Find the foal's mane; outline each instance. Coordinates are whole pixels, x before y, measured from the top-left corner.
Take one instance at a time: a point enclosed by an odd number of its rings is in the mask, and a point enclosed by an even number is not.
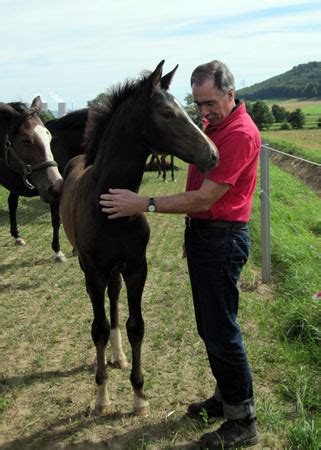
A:
[[[69,113],[59,118],[48,120],[45,125],[53,127],[56,129],[69,129],[70,127],[75,128],[79,128],[83,127],[84,129],[88,116],[88,108],[83,108]]]
[[[107,93],[107,97],[105,105],[101,106],[94,106],[90,108],[85,131],[84,139],[86,150],[86,166],[93,164],[95,160],[98,150],[100,141],[104,132],[108,128],[112,118],[122,103],[131,96],[133,96],[133,103],[135,103],[135,96],[140,94],[143,84],[150,73],[145,72],[138,80],[126,80],[123,84],[119,84],[109,89]]]

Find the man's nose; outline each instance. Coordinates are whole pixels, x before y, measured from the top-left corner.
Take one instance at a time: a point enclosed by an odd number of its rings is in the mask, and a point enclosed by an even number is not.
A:
[[[210,113],[209,107],[206,105],[200,105],[199,107],[199,111],[202,116],[205,117]]]

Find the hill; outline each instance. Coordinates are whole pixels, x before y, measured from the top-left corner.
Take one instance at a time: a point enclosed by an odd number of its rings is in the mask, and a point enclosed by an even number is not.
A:
[[[255,85],[241,89],[237,91],[237,97],[247,100],[270,99],[313,98],[321,96],[321,62],[310,62],[305,64],[301,64],[282,74],[271,78]]]

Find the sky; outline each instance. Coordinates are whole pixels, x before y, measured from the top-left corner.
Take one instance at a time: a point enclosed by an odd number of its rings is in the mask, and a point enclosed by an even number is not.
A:
[[[186,95],[190,93],[189,78],[192,71],[199,64],[218,59],[224,62],[234,75],[237,89],[257,83],[290,70],[293,66],[313,61],[321,61],[321,0],[231,0],[227,1],[207,0],[163,0],[159,2],[138,0],[56,0],[51,2],[35,0],[0,0],[0,102],[20,101],[31,103],[34,97],[39,95],[52,111],[58,110],[57,102],[66,102],[68,111],[87,106],[87,102],[113,85],[130,78],[137,78],[143,69],[153,70],[161,60],[165,59],[164,74],[180,64],[171,86],[171,93],[183,103]]]

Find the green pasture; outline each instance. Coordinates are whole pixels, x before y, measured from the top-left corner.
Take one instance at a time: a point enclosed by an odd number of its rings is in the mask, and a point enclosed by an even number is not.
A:
[[[312,100],[290,99],[286,100],[278,99],[270,99],[266,100],[262,100],[270,107],[274,104],[277,104],[282,107],[289,111],[292,111],[298,108],[302,110],[305,115],[317,115],[321,116],[321,100]]]
[[[151,236],[148,252],[149,271],[143,299],[143,313],[145,321],[145,337],[142,352],[146,394],[151,404],[151,412],[148,418],[133,417],[129,370],[120,371],[109,365],[109,381],[112,410],[109,416],[95,417],[91,409],[95,394],[94,370],[95,352],[90,333],[92,317],[91,305],[85,291],[82,272],[62,231],[62,249],[69,260],[65,263],[54,263],[50,246],[51,234],[49,208],[38,199],[21,199],[18,220],[26,246],[17,248],[9,234],[7,207],[7,192],[0,187],[0,268],[1,346],[0,449],[5,450],[39,450],[67,448],[81,450],[119,449],[123,450],[196,449],[198,437],[214,428],[205,422],[199,424],[184,415],[189,402],[211,395],[214,388],[203,345],[196,331],[186,263],[182,256],[184,221],[182,215],[148,214]],[[240,320],[253,373],[259,431],[262,439],[255,449],[317,450],[320,446],[320,302],[311,298],[320,289],[321,257],[321,215],[320,200],[301,182],[271,164],[271,212],[272,284],[262,284],[261,274],[260,196],[258,187],[255,197],[251,224],[252,254],[241,278]],[[157,196],[182,191],[185,185],[186,165],[175,160],[180,169],[176,174],[177,182],[162,183],[155,173],[145,173],[141,189],[144,194]],[[131,361],[124,323],[127,318],[126,295],[122,290],[120,309],[125,352]]]
[[[275,130],[271,129],[271,130],[261,132],[262,139],[267,140],[271,146],[287,153],[302,157],[316,163],[321,164],[321,129],[317,129],[279,130]]]

